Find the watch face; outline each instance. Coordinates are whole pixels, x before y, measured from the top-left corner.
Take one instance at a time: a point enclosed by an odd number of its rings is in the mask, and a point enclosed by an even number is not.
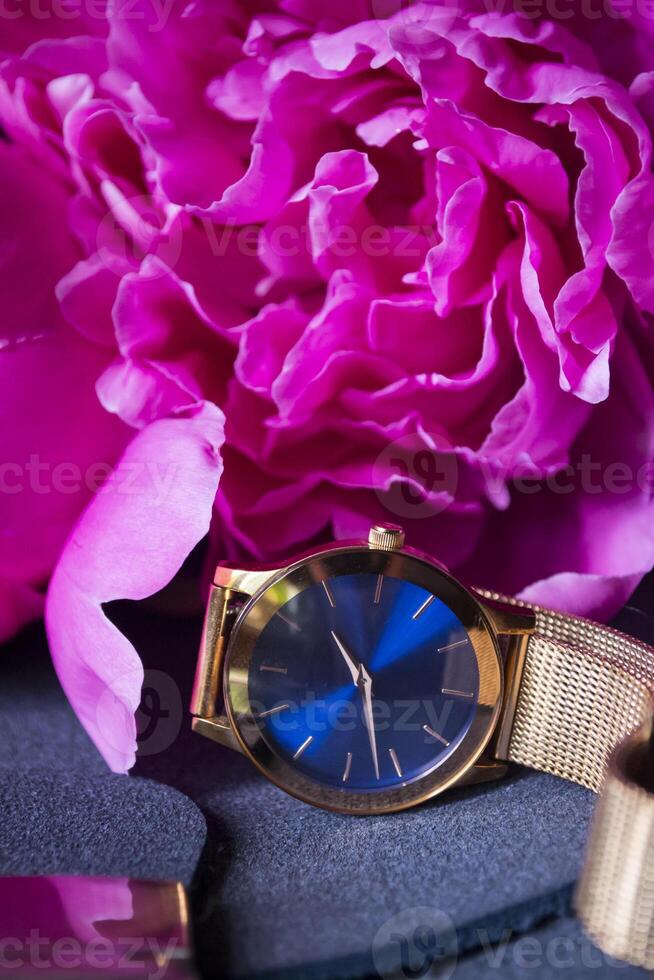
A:
[[[498,658],[475,601],[459,585],[434,566],[412,556],[359,549],[308,560],[273,584],[244,611],[242,622],[235,627],[226,670],[228,708],[239,734],[258,765],[283,787],[312,802],[338,809],[371,812],[395,809],[438,791],[439,784],[470,763],[480,743],[480,722],[489,722],[489,670],[497,683],[490,685],[499,697]]]

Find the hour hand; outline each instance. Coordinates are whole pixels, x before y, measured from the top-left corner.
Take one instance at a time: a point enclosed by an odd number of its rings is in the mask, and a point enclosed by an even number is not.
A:
[[[352,677],[352,681],[358,686],[360,673],[359,672],[360,665],[350,653],[336,633],[332,629],[331,634],[335,642],[347,665]]]

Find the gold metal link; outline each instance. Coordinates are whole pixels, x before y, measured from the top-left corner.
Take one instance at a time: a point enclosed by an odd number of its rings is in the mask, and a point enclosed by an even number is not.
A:
[[[507,754],[508,760],[563,777],[602,793],[592,821],[585,863],[576,894],[576,909],[588,933],[607,954],[653,970],[654,965],[654,773],[639,782],[637,760],[651,736],[654,698],[654,649],[615,630],[578,618],[536,608],[536,631],[529,639]]]

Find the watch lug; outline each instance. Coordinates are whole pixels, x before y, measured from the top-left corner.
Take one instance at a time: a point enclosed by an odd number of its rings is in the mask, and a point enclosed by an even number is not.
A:
[[[283,571],[283,567],[272,566],[268,567],[260,567],[249,569],[242,568],[238,569],[219,565],[215,571],[213,584],[226,589],[249,596],[253,595],[267,584],[271,578]]]
[[[505,776],[508,770],[507,764],[498,761],[490,757],[483,756],[457,783],[457,786],[462,786],[488,782],[501,779]]]
[[[194,717],[192,720],[192,730],[220,744],[233,750],[241,752],[242,748],[227,717],[223,716],[215,716],[211,718]]]
[[[505,602],[491,593],[483,593],[476,590],[471,590],[484,609],[496,633],[501,636],[529,635],[535,631],[536,623],[536,617],[534,611],[528,607]]]
[[[229,590],[212,586],[209,593],[198,657],[190,708],[192,714],[206,718],[213,718],[216,714],[216,705],[219,693],[222,662],[233,620],[239,608],[239,599]]]
[[[519,693],[527,652],[529,640],[536,628],[536,613],[528,607],[505,602],[493,593],[475,593],[489,618],[499,640],[503,655],[504,665],[504,695],[499,719],[491,744],[490,750],[492,757],[502,762],[508,758],[510,744]]]

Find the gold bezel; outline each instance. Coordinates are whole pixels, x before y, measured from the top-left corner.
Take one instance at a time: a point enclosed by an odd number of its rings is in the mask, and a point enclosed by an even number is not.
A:
[[[495,729],[502,702],[503,686],[502,662],[495,636],[483,607],[463,586],[427,557],[409,549],[394,551],[378,551],[359,544],[340,546],[304,557],[279,572],[251,597],[241,611],[234,625],[225,657],[223,676],[224,701],[229,719],[243,751],[266,777],[286,792],[307,803],[333,811],[360,815],[386,813],[408,808],[430,799],[451,787],[471,769],[486,747]],[[475,653],[479,675],[479,700],[473,721],[460,743],[438,768],[418,780],[390,789],[362,792],[324,786],[310,779],[273,752],[263,738],[249,699],[248,684],[250,663],[258,637],[271,618],[293,595],[331,575],[352,573],[366,571],[408,580],[428,590],[444,601],[460,619],[468,633]]]

